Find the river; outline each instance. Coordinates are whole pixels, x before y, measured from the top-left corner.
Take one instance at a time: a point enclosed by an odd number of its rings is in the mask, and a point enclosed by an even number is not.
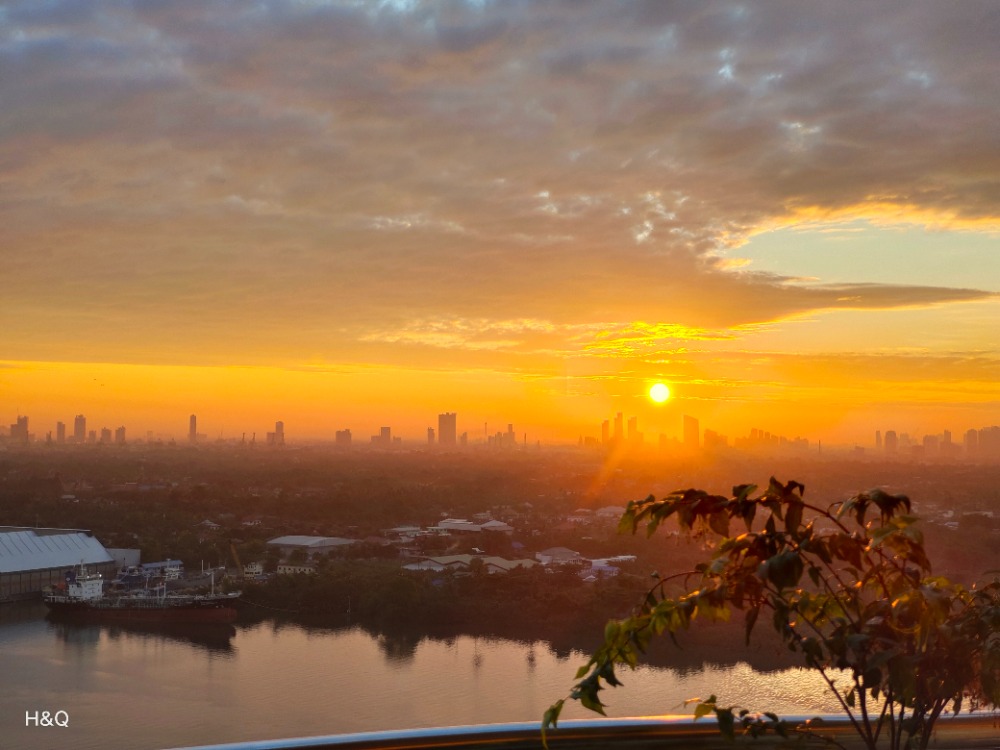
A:
[[[136,630],[120,626],[53,623],[46,619],[44,606],[10,605],[0,610],[0,749],[116,748],[141,750],[203,744],[375,730],[539,720],[546,707],[569,690],[576,670],[588,657],[581,652],[557,655],[547,643],[471,637],[394,641],[354,628],[318,631],[267,621],[258,624],[164,631]],[[835,708],[818,676],[797,668],[759,674],[743,663],[681,670],[648,666],[621,675],[626,687],[606,692],[609,716],[689,714],[683,699],[716,693],[724,703],[785,713],[835,712]],[[593,717],[575,704],[568,706],[563,718]],[[44,726],[46,714],[69,726]]]

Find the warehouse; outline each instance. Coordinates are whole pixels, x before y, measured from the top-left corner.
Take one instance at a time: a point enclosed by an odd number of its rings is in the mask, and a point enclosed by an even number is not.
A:
[[[116,561],[101,544],[86,530],[14,527],[0,527],[0,601],[38,597],[45,587],[62,581],[66,571],[82,564],[107,577],[113,576],[117,569]]]

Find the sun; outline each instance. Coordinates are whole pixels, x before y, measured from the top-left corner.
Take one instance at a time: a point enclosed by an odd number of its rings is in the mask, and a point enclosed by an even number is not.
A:
[[[649,393],[650,398],[655,402],[662,403],[668,400],[671,394],[669,389],[664,383],[656,383],[650,388]]]

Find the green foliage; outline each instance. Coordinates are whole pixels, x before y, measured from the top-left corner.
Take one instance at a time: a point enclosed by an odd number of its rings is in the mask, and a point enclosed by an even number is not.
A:
[[[743,613],[747,643],[762,611],[770,613],[771,624],[789,649],[800,654],[808,667],[818,670],[866,747],[875,750],[882,740],[892,750],[926,749],[934,723],[943,712],[1000,705],[1000,580],[968,589],[933,575],[908,497],[875,490],[823,509],[805,503],[804,486],[794,481],[783,484],[774,478],[760,495],[754,485],[738,485],[730,498],[692,489],[678,491],[665,498],[630,502],[618,528],[634,535],[643,525],[649,536],[674,515],[682,530],[715,539],[709,559],[690,572],[659,579],[628,618],[608,623],[602,644],[577,674],[578,681],[568,697],[603,715],[600,690],[621,684],[615,668],[634,667],[654,636],[674,636],[697,620],[725,620],[736,610]],[[756,737],[762,734],[818,736],[812,724],[793,726],[770,713],[754,714],[736,707],[720,707],[713,695],[707,700],[696,699],[695,718],[715,714],[722,734],[732,738],[737,730]],[[565,702],[561,699],[543,717],[543,734],[556,725]],[[846,686],[837,684],[834,670],[845,670],[851,680]],[[679,591],[672,588],[678,579],[685,583]],[[761,518],[763,529],[753,530]]]

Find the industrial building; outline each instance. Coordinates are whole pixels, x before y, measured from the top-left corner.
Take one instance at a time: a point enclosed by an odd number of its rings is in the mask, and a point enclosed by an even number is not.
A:
[[[267,542],[268,546],[278,548],[282,555],[286,557],[296,550],[302,550],[309,559],[319,554],[327,554],[332,550],[356,543],[357,540],[343,538],[296,535],[290,535],[272,539]]]
[[[16,527],[0,527],[0,601],[32,598],[40,595],[44,587],[58,583],[63,580],[66,571],[82,564],[106,577],[114,576],[118,566],[111,554],[87,530]]]

